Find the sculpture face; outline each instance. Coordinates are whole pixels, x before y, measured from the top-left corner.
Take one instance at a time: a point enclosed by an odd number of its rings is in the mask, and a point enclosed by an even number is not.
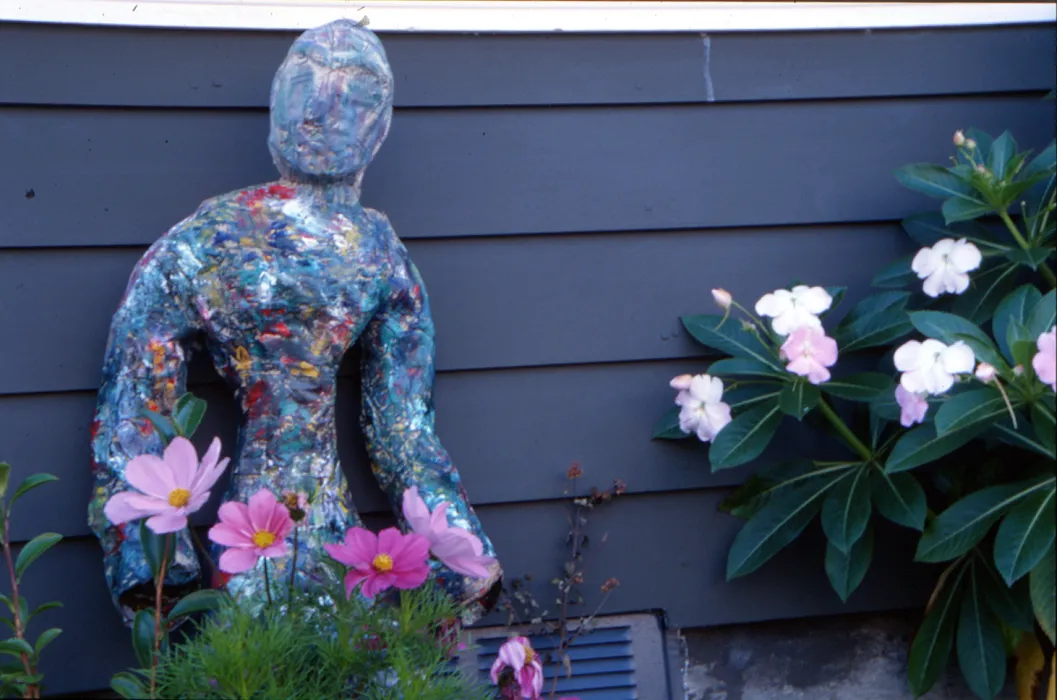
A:
[[[349,21],[339,21],[307,32],[296,40],[274,79],[271,95],[271,126],[269,145],[275,164],[283,175],[295,180],[344,180],[354,177],[367,166],[381,145],[388,132],[392,116],[393,77],[382,46],[374,34]]]
[[[102,507],[112,494],[128,489],[123,468],[136,455],[161,452],[162,442],[143,415],[144,408],[167,413],[184,390],[192,337],[202,337],[215,367],[234,390],[242,416],[226,500],[245,502],[258,490],[315,492],[306,520],[298,526],[300,550],[296,572],[277,559],[272,573],[310,586],[321,577],[325,544],[340,541],[349,527],[360,524],[338,461],[335,401],[338,366],[353,343],[361,348],[362,426],[374,474],[405,528],[399,509],[404,491],[415,486],[431,511],[446,502],[448,523],[478,536],[485,556],[495,553],[470,505],[456,469],[433,430],[434,329],[424,282],[384,215],[359,205],[359,186],[363,171],[386,137],[392,114],[392,74],[378,38],[344,19],[305,33],[296,41],[273,81],[269,147],[283,180],[211,198],[157,241],[138,263],[112,324],[92,433],[95,489],[88,520],[103,544],[107,578],[115,600],[129,620],[136,594],[151,580],[135,527],[113,526]],[[469,578],[434,563],[436,582],[466,604],[471,618],[492,606],[502,573],[494,562],[488,578]],[[176,559],[166,582],[191,585],[200,572],[187,532],[177,539]],[[259,571],[216,580],[249,604],[263,604],[265,593]]]

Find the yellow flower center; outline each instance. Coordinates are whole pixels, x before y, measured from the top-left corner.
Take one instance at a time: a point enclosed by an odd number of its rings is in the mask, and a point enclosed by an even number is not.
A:
[[[372,561],[372,567],[379,572],[390,572],[393,568],[393,559],[387,554],[381,553],[376,555]]]
[[[523,645],[525,652],[525,664],[530,664],[534,660],[535,654],[534,650],[530,647],[526,645]]]
[[[168,503],[172,506],[177,508],[186,506],[191,499],[192,494],[188,489],[180,488],[176,488],[170,492],[168,499]]]
[[[276,541],[276,535],[273,533],[265,531],[258,531],[252,536],[252,540],[255,546],[262,549],[269,547]]]

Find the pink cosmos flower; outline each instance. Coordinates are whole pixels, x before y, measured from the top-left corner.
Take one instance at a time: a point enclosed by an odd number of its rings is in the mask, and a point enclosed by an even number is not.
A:
[[[325,548],[333,559],[350,567],[345,579],[346,595],[351,597],[352,590],[362,582],[362,595],[371,600],[379,593],[391,587],[402,589],[412,589],[424,584],[429,574],[429,567],[426,560],[429,552],[429,540],[415,533],[403,534],[396,528],[387,528],[376,535],[367,529],[355,527],[348,530],[343,544],[324,544]]]
[[[826,336],[821,328],[810,326],[802,326],[791,333],[781,348],[781,356],[789,361],[786,369],[795,374],[807,377],[812,384],[819,384],[829,380],[831,375],[827,368],[835,364],[838,357],[838,348],[835,340]]]
[[[1051,389],[1057,392],[1057,326],[1054,326],[1051,330],[1040,335],[1037,341],[1038,352],[1032,360],[1032,365],[1038,378],[1044,383],[1050,385]]]
[[[910,392],[900,384],[896,386],[895,395],[896,399],[901,409],[900,423],[905,427],[909,427],[917,423],[923,423],[929,407],[928,401],[923,393]]]
[[[468,576],[479,578],[486,578],[490,575],[489,568],[494,562],[494,558],[483,555],[483,545],[479,538],[462,528],[449,526],[446,515],[448,503],[443,502],[431,513],[426,504],[419,494],[417,487],[413,486],[404,492],[402,507],[404,516],[415,533],[427,539],[433,555],[453,571]]]
[[[229,548],[221,556],[218,563],[220,570],[230,574],[242,573],[254,567],[260,558],[273,558],[285,555],[287,551],[286,539],[294,525],[287,507],[269,490],[261,489],[250,498],[248,505],[237,502],[227,502],[220,506],[218,513],[220,521],[210,529],[208,536],[211,541]]]
[[[510,639],[500,647],[497,658],[491,667],[490,676],[493,684],[499,685],[504,671],[509,668],[513,683],[517,683],[522,699],[533,700],[539,698],[542,691],[543,681],[543,671],[538,654],[534,651],[528,639],[522,636],[517,636]]]
[[[176,437],[167,446],[161,458],[148,454],[140,455],[130,460],[125,469],[125,479],[138,491],[124,491],[113,495],[104,506],[104,514],[114,526],[145,517],[147,526],[158,535],[180,531],[187,526],[187,516],[201,508],[209,498],[211,489],[229,462],[228,457],[220,461],[221,441],[215,438],[200,463],[193,444],[184,437]]]

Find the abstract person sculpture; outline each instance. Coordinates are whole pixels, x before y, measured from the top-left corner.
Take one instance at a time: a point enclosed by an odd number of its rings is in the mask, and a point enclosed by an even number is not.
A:
[[[434,329],[424,282],[384,215],[360,205],[359,196],[364,170],[386,137],[392,118],[393,77],[379,38],[353,21],[339,20],[300,35],[276,74],[271,90],[269,150],[281,176],[279,182],[212,198],[155,242],[136,265],[112,323],[92,433],[95,486],[88,519],[103,546],[107,581],[119,610],[129,619],[152,579],[135,527],[112,526],[102,507],[111,495],[126,488],[123,469],[134,455],[162,452],[162,441],[142,416],[145,408],[167,413],[184,390],[191,339],[202,334],[216,369],[233,385],[244,416],[227,499],[244,502],[262,487],[277,494],[310,486],[316,494],[300,536],[296,580],[305,587],[320,579],[324,543],[340,541],[348,527],[360,524],[337,459],[335,415],[336,377],[341,359],[358,339],[362,354],[362,425],[374,473],[398,515],[403,492],[415,485],[431,510],[445,500],[449,523],[481,538],[485,556],[495,556],[449,457],[433,430]],[[434,562],[436,579],[474,618],[491,607],[499,593],[501,570],[494,562],[486,579],[466,578]],[[172,592],[192,585],[201,574],[190,539],[184,530],[165,586]],[[259,572],[233,576],[224,585],[242,599],[263,599]]]

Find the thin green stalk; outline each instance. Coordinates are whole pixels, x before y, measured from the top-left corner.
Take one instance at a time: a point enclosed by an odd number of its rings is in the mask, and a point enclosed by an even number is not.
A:
[[[289,599],[289,607],[292,614],[293,607],[295,584],[295,578],[298,548],[298,528],[295,526],[293,534],[293,541],[292,556],[290,566]]]
[[[159,661],[163,632],[161,616],[162,610],[163,589],[170,548],[172,544],[173,535],[167,534],[164,540],[163,550],[157,578],[155,582],[155,600],[154,623],[155,632],[153,653],[151,665],[150,688],[150,698],[156,697],[157,666]]]
[[[266,557],[263,561],[263,568],[267,602],[270,608],[272,605],[272,599],[270,591],[270,578],[269,576],[268,561]]]
[[[1026,251],[1030,249],[1029,243],[1024,239],[1019,230],[1006,211],[1000,211],[999,215],[1005,225],[1020,247]],[[1044,261],[1039,263],[1039,270],[1052,288],[1057,288],[1057,277]]]
[[[823,414],[850,447],[861,456],[863,460],[868,462],[873,459],[873,455],[869,448],[864,444],[835,412],[824,398],[819,400],[819,406]]]

